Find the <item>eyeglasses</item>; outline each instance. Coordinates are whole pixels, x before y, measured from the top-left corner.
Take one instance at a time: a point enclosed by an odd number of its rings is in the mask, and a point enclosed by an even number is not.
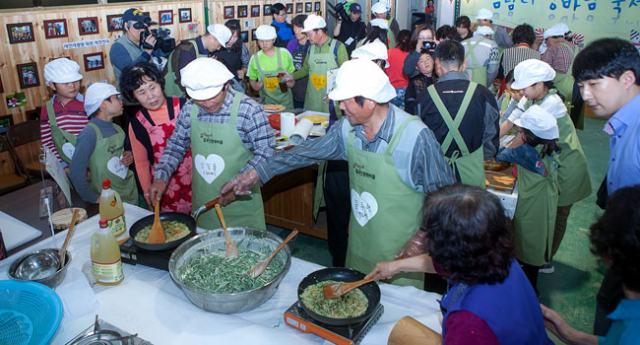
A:
[[[418,40],[431,40],[434,38],[430,36],[420,36],[419,35]]]

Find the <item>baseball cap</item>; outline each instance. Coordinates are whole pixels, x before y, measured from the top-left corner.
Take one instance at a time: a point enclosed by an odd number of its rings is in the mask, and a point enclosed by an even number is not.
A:
[[[207,27],[207,29],[208,33],[214,36],[218,41],[221,45],[226,46],[227,42],[228,42],[232,35],[232,33],[229,28],[222,24],[212,24]]]
[[[260,25],[256,30],[256,36],[258,40],[269,40],[276,39],[277,35],[276,31],[274,27],[270,25]]]
[[[543,38],[546,39],[550,37],[564,36],[564,34],[570,31],[570,30],[566,24],[562,23],[559,23],[554,25],[550,28],[544,31]]]
[[[477,16],[476,15],[476,20],[488,20],[493,21],[493,12],[487,9],[483,8],[479,10]]]
[[[181,79],[181,83],[190,97],[195,100],[206,100],[214,97],[220,93],[226,82],[233,78],[233,74],[220,62],[214,59],[202,57],[194,60],[180,70]]]
[[[388,77],[376,64],[369,60],[361,59],[345,61],[340,68],[336,77],[336,87],[329,93],[329,98],[335,101],[339,101],[359,96],[373,100],[379,103],[385,103],[390,101],[396,97],[396,93],[395,89],[391,84]]]
[[[387,5],[381,1],[372,6],[371,10],[373,14],[378,14],[387,13],[388,9]]]
[[[490,35],[493,36],[494,32],[492,29],[492,28],[485,26],[479,26],[474,33],[474,35],[476,34],[484,36]]]
[[[555,117],[538,105],[533,105],[527,109],[518,119],[514,120],[514,124],[522,128],[525,128],[529,130],[538,137],[547,140],[551,140],[559,138],[559,131]]]
[[[109,84],[105,83],[98,82],[90,85],[86,92],[85,96],[84,107],[86,113],[90,116],[99,109],[102,102],[109,98],[113,95],[118,95],[120,94],[115,87]]]
[[[76,62],[71,60],[67,58],[58,58],[46,64],[44,68],[44,74],[47,86],[49,86],[51,82],[56,83],[70,83],[80,80],[84,77],[79,73],[80,67]]]
[[[304,22],[304,27],[302,31],[303,32],[308,32],[317,29],[321,29],[326,27],[327,25],[326,21],[321,17],[317,15],[313,14],[310,14]]]
[[[358,48],[353,51],[351,57],[354,58],[358,58],[370,60],[383,59],[386,63],[385,68],[388,68],[390,66],[388,60],[388,51],[386,46],[380,41],[376,39],[371,43],[365,44]]]
[[[511,86],[512,89],[521,90],[538,82],[552,81],[555,77],[556,73],[550,65],[538,59],[528,59],[518,64],[514,70],[514,81]]]
[[[351,4],[348,9],[348,12],[351,13],[361,13],[361,6],[357,3],[351,3]]]
[[[140,10],[135,8],[131,8],[127,10],[126,10],[123,15],[123,22],[125,23],[129,21],[135,21],[137,22],[142,21],[146,21],[146,20],[150,21],[150,17],[146,15],[143,14],[142,10]]]
[[[383,19],[374,19],[370,21],[371,26],[375,26],[381,28],[379,29],[387,30],[389,27],[387,20]]]

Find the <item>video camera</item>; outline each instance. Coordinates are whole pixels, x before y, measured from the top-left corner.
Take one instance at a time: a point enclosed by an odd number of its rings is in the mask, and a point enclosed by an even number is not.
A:
[[[175,39],[171,37],[171,30],[162,28],[156,29],[149,29],[149,26],[157,24],[149,19],[142,22],[137,22],[133,24],[133,27],[137,29],[144,29],[140,34],[140,43],[143,49],[151,49],[155,51],[159,51],[162,56],[167,56],[175,49],[176,45]],[[151,46],[146,40],[149,35],[155,36],[156,40],[155,46]]]
[[[342,2],[335,5],[335,6],[328,2],[327,1],[327,5],[332,9],[334,13],[331,13],[335,16],[338,16],[338,14],[343,21],[347,21],[349,18],[349,16],[346,11],[345,5],[346,4]]]

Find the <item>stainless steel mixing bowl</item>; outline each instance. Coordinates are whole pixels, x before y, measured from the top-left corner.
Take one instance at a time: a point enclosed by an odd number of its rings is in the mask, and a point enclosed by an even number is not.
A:
[[[279,275],[262,287],[233,294],[219,294],[197,291],[187,286],[180,281],[181,269],[190,262],[192,258],[219,251],[224,252],[226,243],[224,231],[220,228],[196,236],[180,245],[173,253],[169,262],[169,269],[170,275],[175,284],[182,290],[190,301],[197,306],[207,311],[226,314],[241,312],[253,309],[261,305],[272,297],[291,265],[291,251],[286,245],[271,262],[278,261],[283,264],[283,269]],[[228,228],[230,236],[239,249],[246,248],[269,254],[282,242],[281,238],[270,232],[254,228],[238,227]],[[250,241],[250,239],[262,239],[262,241]]]
[[[58,256],[59,250],[54,248],[48,248],[34,251],[23,256],[14,261],[9,267],[7,274],[12,279],[20,281],[31,281],[43,284],[53,288],[63,281],[67,273],[67,269],[72,259],[69,251],[66,252],[65,261],[64,265],[60,269]]]

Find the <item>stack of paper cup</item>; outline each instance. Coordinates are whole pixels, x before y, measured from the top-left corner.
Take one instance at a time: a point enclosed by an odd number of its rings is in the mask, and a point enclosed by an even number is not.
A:
[[[284,136],[289,137],[293,134],[295,126],[295,115],[292,113],[281,113],[280,117],[281,119],[281,136]]]
[[[298,122],[292,134],[289,138],[290,144],[297,145],[303,142],[307,138],[310,133],[313,126],[313,122],[307,119],[303,119]]]

